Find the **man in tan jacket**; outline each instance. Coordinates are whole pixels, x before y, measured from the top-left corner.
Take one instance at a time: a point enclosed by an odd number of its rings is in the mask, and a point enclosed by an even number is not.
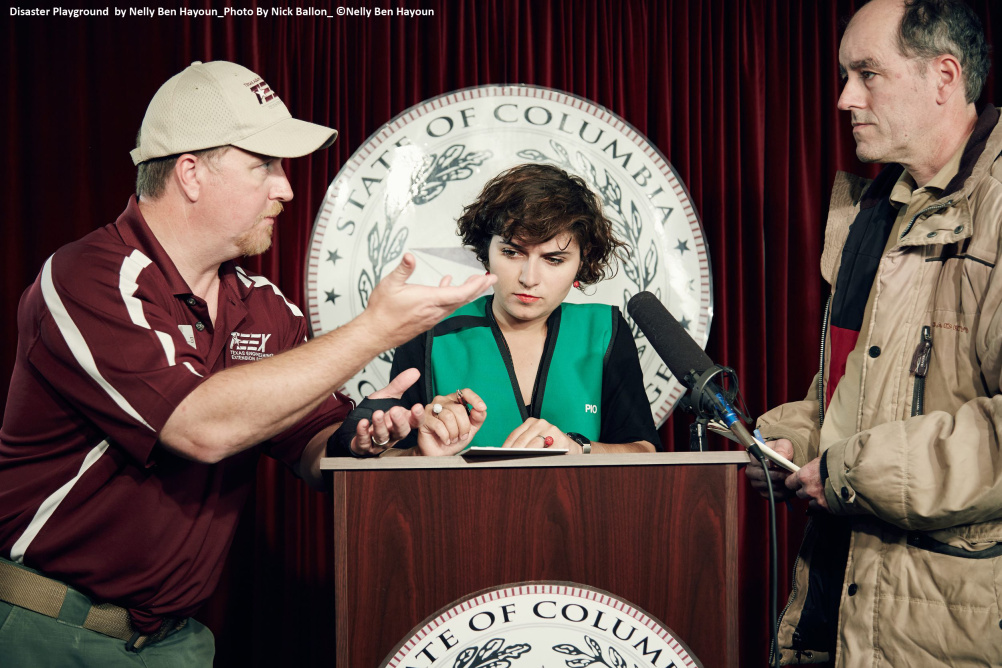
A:
[[[749,467],[748,476],[761,492],[770,478],[779,489],[810,501],[813,512],[795,568],[792,595],[781,617],[778,635],[782,664],[834,661],[836,666],[1002,665],[1002,363],[1002,279],[995,270],[1002,241],[1002,131],[997,108],[975,109],[988,69],[988,47],[978,19],[960,0],[874,0],[860,9],[847,26],[838,55],[845,84],[838,107],[849,112],[859,159],[888,165],[871,184],[841,175],[833,191],[821,271],[832,287],[823,336],[823,365],[808,399],[779,406],[760,418],[760,428],[775,448],[803,467],[795,475]]]

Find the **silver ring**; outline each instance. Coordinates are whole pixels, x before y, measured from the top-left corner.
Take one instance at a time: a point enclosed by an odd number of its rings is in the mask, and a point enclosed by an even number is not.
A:
[[[372,438],[372,445],[376,447],[383,448],[387,447],[390,442],[389,436],[384,442],[380,442]]]
[[[432,408],[432,413],[436,416],[440,415],[441,414],[443,410],[443,406],[439,403],[435,403]]]

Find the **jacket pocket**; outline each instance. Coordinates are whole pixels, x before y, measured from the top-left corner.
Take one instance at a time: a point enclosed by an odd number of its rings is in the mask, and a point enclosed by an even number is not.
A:
[[[921,531],[910,531],[907,535],[907,542],[910,546],[936,553],[964,559],[992,559],[1002,556],[1002,542],[981,550],[968,550],[941,542]]]
[[[959,668],[1002,664],[1002,638],[998,594],[1002,552],[993,547],[979,552],[966,551],[937,541],[920,532],[907,532],[901,541],[887,545],[877,583],[873,635],[874,646],[881,655],[881,665],[896,666],[917,665],[916,657],[927,657],[928,661],[921,665],[950,665]]]

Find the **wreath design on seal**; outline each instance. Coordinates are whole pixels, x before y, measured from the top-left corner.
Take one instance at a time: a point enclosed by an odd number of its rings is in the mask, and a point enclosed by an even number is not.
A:
[[[554,646],[553,650],[559,653],[579,657],[565,660],[566,666],[570,668],[584,668],[590,666],[605,666],[609,668],[628,668],[626,661],[616,649],[610,645],[607,652],[610,663],[606,659],[601,647],[597,642],[585,634],[585,642],[588,649],[583,650],[574,645],[562,644]],[[638,668],[635,663],[633,668]]]
[[[632,200],[628,201],[629,215],[625,214],[622,189],[617,180],[604,168],[602,181],[594,164],[580,151],[576,152],[577,165],[572,161],[565,147],[552,138],[548,143],[557,157],[553,158],[536,149],[527,149],[516,153],[520,158],[536,162],[553,162],[564,169],[583,176],[592,188],[600,197],[607,217],[611,222],[618,237],[627,243],[626,258],[622,261],[626,277],[636,286],[636,292],[645,291],[653,284],[658,267],[658,251],[655,243],[652,239],[641,261],[639,252],[644,221],[638,208]],[[638,326],[628,316],[628,320],[634,339],[641,339],[643,335]],[[622,297],[622,312],[627,315],[626,307],[631,295],[625,288]],[[653,293],[661,300],[661,291],[659,286]]]
[[[429,154],[412,173],[407,196],[403,202],[392,204],[384,199],[386,219],[385,226],[376,223],[370,230],[367,239],[367,252],[369,267],[362,270],[358,279],[357,290],[363,309],[367,307],[373,289],[383,277],[383,272],[403,254],[409,231],[407,227],[395,228],[398,219],[409,204],[419,206],[431,202],[445,190],[449,182],[469,179],[474,173],[472,167],[481,165],[493,156],[492,151],[481,151],[466,153],[466,145],[453,144],[440,154]],[[393,350],[380,353],[378,358],[387,363],[392,363]]]
[[[454,663],[452,668],[509,668],[512,660],[531,650],[531,646],[527,644],[516,644],[504,647],[505,640],[501,638],[494,638],[486,643],[481,649],[476,646],[468,647],[459,655]]]

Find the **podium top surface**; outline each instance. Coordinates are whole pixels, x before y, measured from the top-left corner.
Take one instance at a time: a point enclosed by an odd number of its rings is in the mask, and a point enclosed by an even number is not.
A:
[[[326,471],[376,470],[509,468],[653,466],[678,465],[743,465],[749,463],[750,456],[744,451],[711,451],[707,452],[690,452],[565,455],[519,457],[521,456],[475,457],[460,456],[434,457],[400,456],[362,459],[344,458],[321,458],[320,469]]]

